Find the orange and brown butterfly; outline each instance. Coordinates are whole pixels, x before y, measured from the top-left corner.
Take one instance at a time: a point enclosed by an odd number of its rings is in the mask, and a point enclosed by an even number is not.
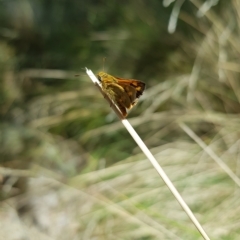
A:
[[[133,79],[127,79],[116,77],[115,77],[104,72],[100,72],[96,75],[101,83],[103,92],[116,104],[121,113],[124,118],[126,117],[128,113],[127,110],[129,110],[134,106],[135,106],[139,98],[142,94],[145,89],[145,83],[141,81]]]

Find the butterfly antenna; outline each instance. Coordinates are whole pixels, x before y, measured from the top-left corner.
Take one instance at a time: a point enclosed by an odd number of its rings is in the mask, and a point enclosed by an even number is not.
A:
[[[76,74],[73,76],[78,77],[82,74]],[[85,68],[81,68],[81,70],[85,70]]]

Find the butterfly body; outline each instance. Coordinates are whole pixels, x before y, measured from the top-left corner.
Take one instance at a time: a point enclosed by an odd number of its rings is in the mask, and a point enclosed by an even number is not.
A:
[[[125,117],[127,116],[127,110],[129,110],[135,105],[136,105],[138,99],[142,94],[145,88],[145,83],[138,80],[132,79],[127,79],[116,77],[115,77],[104,72],[99,72],[97,75],[99,80],[101,83],[103,92],[115,103],[121,112],[124,118]]]

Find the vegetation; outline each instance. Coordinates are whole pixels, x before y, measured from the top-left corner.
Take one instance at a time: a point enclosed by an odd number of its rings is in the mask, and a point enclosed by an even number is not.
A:
[[[147,89],[137,106],[129,115],[129,120],[171,179],[208,234],[211,239],[235,240],[240,238],[239,221],[239,192],[240,100],[239,63],[240,45],[239,39],[240,19],[240,5],[238,0],[224,1],[207,1],[203,0],[177,1],[112,1],[85,1],[73,0],[52,1],[38,0],[10,1],[0,0],[0,169],[0,223],[0,239],[55,239],[203,239],[151,165],[118,120],[107,103],[86,75],[83,68],[87,67],[96,73],[103,70],[103,60],[106,56],[104,70],[115,76],[139,79],[147,84]],[[178,7],[180,11],[176,17]]]

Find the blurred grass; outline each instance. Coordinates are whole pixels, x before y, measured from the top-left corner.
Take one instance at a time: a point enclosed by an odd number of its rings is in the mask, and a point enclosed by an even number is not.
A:
[[[86,66],[96,72],[102,68],[102,59],[107,56],[106,71],[116,76],[137,78],[147,83],[147,89],[136,108],[129,114],[129,120],[154,154],[212,239],[239,239],[239,188],[223,169],[180,127],[183,122],[239,177],[240,120],[239,51],[240,4],[237,0],[227,2],[221,1],[204,13],[202,18],[195,17],[207,2],[191,0],[182,6],[176,31],[173,36],[167,33],[167,22],[171,13],[171,8],[163,8],[160,1],[143,2],[91,1],[84,4],[78,1],[56,3],[52,2],[47,4],[42,1],[27,1],[1,2],[0,51],[0,159],[1,200],[0,207],[0,239],[53,239],[202,239],[196,230],[167,188],[118,121],[107,104],[81,69]],[[74,78],[75,72],[80,72],[80,77]]]

